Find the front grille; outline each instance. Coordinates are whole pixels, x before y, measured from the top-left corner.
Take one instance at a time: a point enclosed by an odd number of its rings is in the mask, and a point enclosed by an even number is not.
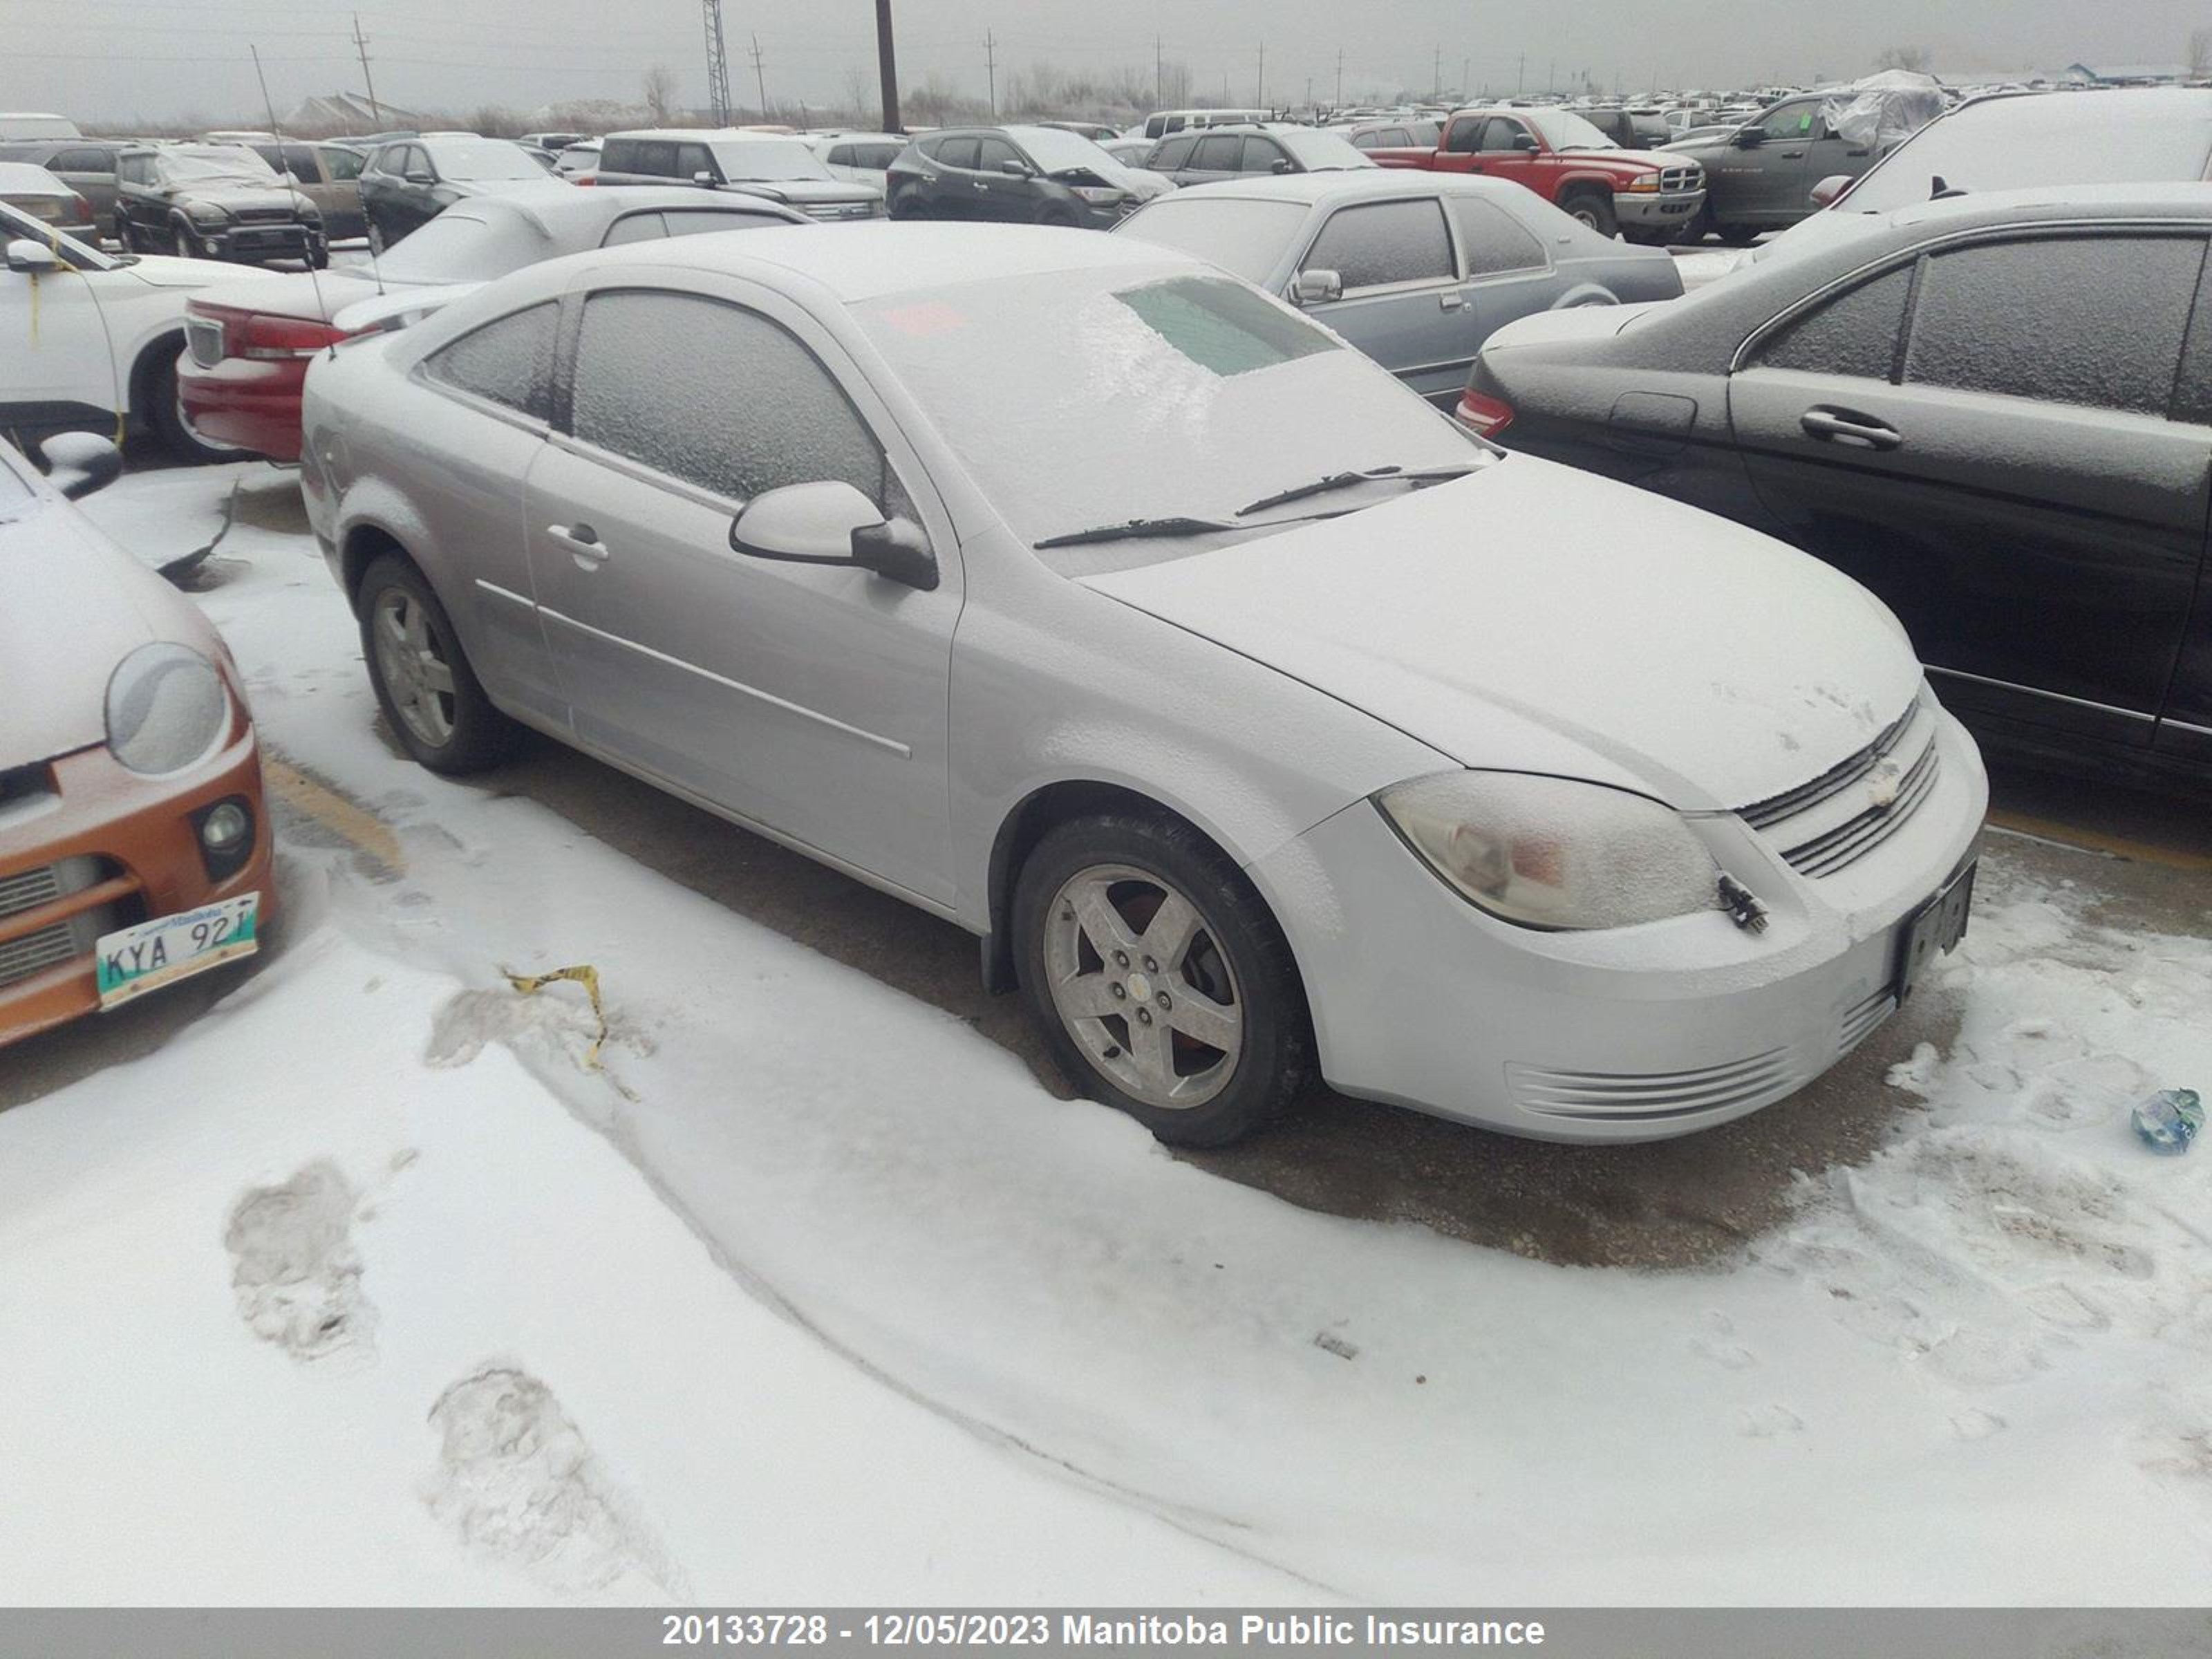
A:
[[[1869,775],[1899,744],[1921,708],[1917,700],[1895,721],[1869,744],[1833,768],[1802,786],[1740,809],[1739,815],[1755,830],[1766,830],[1834,796]]]
[[[810,206],[803,210],[810,216],[818,219],[838,220],[863,219],[872,216],[872,206],[866,203],[853,204],[826,204]]]
[[[17,915],[52,901],[62,895],[59,866],[49,865],[0,878],[0,919]]]
[[[288,223],[295,220],[295,215],[293,210],[281,207],[270,208],[248,208],[237,210],[235,216],[241,223]]]
[[[222,362],[227,355],[224,328],[222,324],[210,319],[187,316],[186,334],[189,351],[194,362],[204,368],[212,368]]]
[[[79,953],[71,924],[64,920],[27,936],[0,945],[0,988],[12,985],[71,959]]]
[[[1674,1073],[1643,1074],[1550,1071],[1510,1062],[1506,1069],[1510,1097],[1521,1109],[1543,1116],[1583,1121],[1650,1121],[1698,1114],[1777,1098],[1796,1085],[1799,1067],[1790,1049],[1773,1049],[1734,1062]]]
[[[1702,183],[1702,170],[1695,167],[1674,167],[1663,169],[1661,173],[1661,189],[1662,192],[1673,192],[1698,189]]]
[[[1932,735],[1927,747],[1898,785],[1895,793],[1886,803],[1871,805],[1844,823],[1784,851],[1784,860],[1799,872],[1816,878],[1832,874],[1863,858],[1903,828],[1932,792],[1940,771],[1940,761]]]

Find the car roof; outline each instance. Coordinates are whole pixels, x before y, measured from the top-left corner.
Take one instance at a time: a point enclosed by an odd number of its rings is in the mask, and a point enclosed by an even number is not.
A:
[[[798,227],[628,244],[582,257],[595,264],[628,264],[711,270],[761,277],[766,266],[811,281],[848,306],[905,293],[1016,277],[1092,270],[1170,272],[1211,270],[1201,261],[1136,240],[1057,228],[1000,224],[872,222],[838,226],[828,233]]]
[[[1970,228],[1985,222],[2007,222],[2063,216],[2070,212],[2091,217],[2161,216],[2194,219],[2212,216],[2212,183],[2159,183],[2103,185],[2057,185],[1968,193],[1942,199],[1920,202],[1883,214],[1863,216],[1875,223],[1910,230],[1950,224]]]
[[[693,141],[713,143],[738,142],[773,142],[804,144],[808,141],[796,132],[775,132],[734,127],[714,128],[671,128],[630,129],[605,135],[605,140],[625,139]]]
[[[1200,198],[1272,199],[1331,206],[1345,200],[1370,200],[1443,194],[1479,196],[1509,201],[1526,188],[1510,180],[1474,175],[1433,173],[1423,170],[1375,167],[1336,169],[1285,174],[1265,174],[1187,186],[1163,200]]]
[[[611,222],[623,212],[667,208],[757,212],[763,216],[806,222],[805,216],[763,197],[755,198],[724,192],[706,193],[691,185],[608,185],[586,190],[551,177],[526,182],[513,191],[463,199],[447,211],[462,213],[516,214],[526,218],[549,237],[557,240]]]
[[[16,194],[33,192],[57,195],[73,195],[69,186],[42,166],[28,162],[0,161],[0,192]]]

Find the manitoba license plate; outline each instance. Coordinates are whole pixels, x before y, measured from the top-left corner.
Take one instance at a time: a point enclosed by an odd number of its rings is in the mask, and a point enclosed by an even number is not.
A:
[[[247,893],[188,912],[155,919],[103,936],[96,944],[95,957],[100,1006],[109,1009],[143,994],[257,951],[258,893]]]
[[[1901,932],[1896,980],[1898,1000],[1901,1003],[1907,997],[1924,967],[1937,956],[1949,952],[1962,939],[1967,929],[1977,866],[1971,864],[1954,877],[1949,884],[1911,917]]]

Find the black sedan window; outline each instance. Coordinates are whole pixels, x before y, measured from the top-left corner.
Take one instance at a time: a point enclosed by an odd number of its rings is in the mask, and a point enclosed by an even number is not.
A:
[[[1439,204],[1431,198],[1369,204],[1340,210],[1328,219],[1303,262],[1303,269],[1335,270],[1347,290],[1414,282],[1446,280],[1455,276],[1450,243]]]
[[[1760,343],[1754,360],[1761,366],[1808,373],[1887,380],[1893,374],[1911,284],[1911,266],[1906,265],[1860,285],[1783,325]]]

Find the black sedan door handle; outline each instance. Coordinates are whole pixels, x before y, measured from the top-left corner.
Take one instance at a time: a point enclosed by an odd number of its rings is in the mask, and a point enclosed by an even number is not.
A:
[[[1808,410],[1801,416],[1800,426],[1808,434],[1818,440],[1876,450],[1897,449],[1904,440],[1895,429],[1874,418],[1846,410],[1821,406]]]

